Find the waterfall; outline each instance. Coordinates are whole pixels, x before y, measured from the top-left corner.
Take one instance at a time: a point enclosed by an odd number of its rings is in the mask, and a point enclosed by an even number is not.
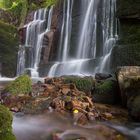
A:
[[[78,5],[82,7],[81,9],[79,8],[83,14],[81,15],[80,20],[77,42],[74,48],[71,43],[72,41],[73,43],[72,36],[72,31],[74,23],[73,10],[73,6],[76,0],[64,0],[63,11],[63,21],[61,30],[61,34],[59,46],[58,57],[57,61],[50,69],[48,73],[48,76],[59,76],[64,75],[81,74],[88,75],[94,74],[97,72],[109,72],[110,58],[111,52],[113,47],[114,47],[117,37],[117,19],[115,18],[116,6],[116,0],[81,0],[81,4]],[[73,56],[70,51],[72,47],[73,47],[75,51],[77,56]]]
[[[51,22],[52,18],[53,7],[52,6],[49,10],[47,9],[41,9],[37,10],[34,14],[34,18],[33,21],[32,21],[23,27],[26,27],[26,36],[25,43],[24,47],[19,47],[22,49],[19,49],[18,56],[17,74],[18,75],[22,74],[26,71],[24,70],[30,70],[32,78],[33,77],[37,77],[39,76],[38,71],[38,66],[40,61],[42,45],[43,45],[43,39],[45,34],[50,31],[51,26]],[[26,52],[28,48],[28,54],[27,56]],[[48,17],[47,15],[48,13]]]
[[[111,0],[107,2],[105,1],[107,0],[104,0],[103,4],[105,5],[106,3],[106,7],[111,11],[109,13],[108,10],[104,9],[103,12],[104,17],[103,18],[103,23],[105,23],[103,33],[103,55],[100,62],[98,68],[97,66],[96,71],[103,72],[109,71],[110,59],[112,49],[114,46],[116,42],[117,36],[117,19],[115,18],[116,4],[116,0]]]
[[[43,70],[43,71],[40,75],[56,76],[67,75],[93,75],[97,72],[109,72],[110,68],[110,58],[112,50],[116,42],[117,36],[117,20],[115,16],[116,10],[116,0],[82,0],[76,8],[74,7],[77,2],[76,0],[64,0],[63,4],[62,21],[60,37],[56,52],[56,60],[51,61],[47,65],[47,70]],[[34,17],[32,21],[26,25],[25,24],[26,30],[26,36],[25,43],[24,47],[20,47],[18,55],[18,64],[17,71],[18,75],[23,73],[27,70],[31,70],[31,77],[38,77],[39,75],[38,71],[41,55],[43,44],[44,35],[51,30],[51,26],[53,7],[49,9],[42,9],[38,10],[34,13]],[[80,13],[76,14],[73,12],[77,11]]]
[[[63,20],[61,34],[59,51],[58,58],[63,61],[66,61],[68,58],[68,53],[70,45],[71,27],[72,29],[72,14],[73,0],[64,0],[63,11]]]

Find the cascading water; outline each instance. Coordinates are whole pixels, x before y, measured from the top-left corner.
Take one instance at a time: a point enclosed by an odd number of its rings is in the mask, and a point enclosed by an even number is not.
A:
[[[40,9],[34,13],[34,17],[33,21],[32,21],[26,25],[25,24],[26,29],[26,33],[25,46],[21,47],[20,48],[18,54],[18,60],[17,71],[17,75],[23,74],[27,68],[28,69],[31,71],[31,76],[34,77],[38,77],[38,66],[40,61],[41,49],[43,46],[43,39],[45,34],[50,31],[51,26],[51,22],[52,16],[53,8],[52,6],[49,10],[45,9]],[[27,55],[25,58],[26,49],[28,49],[29,53],[28,55],[28,59],[26,59]],[[48,13],[48,17],[47,19],[47,15]],[[29,62],[26,62],[27,61]]]
[[[76,0],[64,0],[63,17],[63,21],[59,46],[58,59],[56,63],[51,67],[48,73],[48,76],[73,75],[71,74],[85,74],[83,75],[93,74],[97,72],[108,72],[111,52],[117,38],[117,19],[115,18],[116,4],[116,0],[98,0],[100,1],[92,0],[81,0],[81,9],[83,14],[81,15],[80,20],[78,37],[76,41],[76,45],[73,47],[71,42],[73,42],[72,37],[72,31],[74,23],[73,16],[73,5],[75,1]],[[72,55],[70,50],[71,50],[72,46],[77,54],[74,56]]]

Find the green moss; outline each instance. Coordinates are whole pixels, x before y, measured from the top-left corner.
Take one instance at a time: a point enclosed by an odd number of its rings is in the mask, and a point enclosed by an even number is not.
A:
[[[99,83],[96,83],[95,89],[93,93],[93,100],[96,102],[108,104],[113,104],[118,103],[118,97],[119,99],[118,94],[118,86],[116,81],[112,79],[108,79],[108,80],[103,81]]]
[[[32,90],[31,84],[31,80],[29,76],[27,75],[23,75],[21,76],[20,76],[17,78],[5,88],[6,93],[7,92],[10,92],[12,94],[17,94],[15,95],[20,94],[29,94]]]
[[[112,81],[107,81],[103,82],[101,85],[101,83],[97,84],[96,89],[96,93],[103,94],[101,93],[106,93],[110,92],[111,89],[112,91],[113,83]]]
[[[73,76],[68,76],[66,77],[65,78],[65,83],[71,83],[75,84],[77,88],[81,91],[87,92],[91,91],[94,85],[94,82],[92,77],[84,77],[84,78]]]
[[[7,132],[9,133],[1,134],[0,135],[0,140],[16,140],[16,138],[13,134],[12,132]]]
[[[2,75],[6,76],[11,77],[15,76],[16,69],[16,65],[18,46],[17,48],[18,44],[18,40],[17,31],[15,27],[9,24],[3,23],[5,22],[0,21],[0,61],[2,64]]]
[[[3,107],[5,106],[0,105],[0,140],[16,140],[15,136],[12,134],[12,120],[13,120],[11,112],[7,109],[9,108]]]
[[[9,110],[5,107],[1,105],[0,106],[0,135],[2,133],[11,132],[12,128],[11,126],[12,124],[12,115]]]

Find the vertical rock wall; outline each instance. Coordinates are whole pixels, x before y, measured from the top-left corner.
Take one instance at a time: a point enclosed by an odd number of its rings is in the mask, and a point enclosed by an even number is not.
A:
[[[113,70],[113,71],[115,70],[117,66],[132,66],[134,65],[139,66],[140,64],[140,0],[117,0],[117,16],[119,20],[119,24],[118,22],[119,28],[118,30],[119,34],[119,38],[117,43],[112,52],[112,62],[111,67]]]

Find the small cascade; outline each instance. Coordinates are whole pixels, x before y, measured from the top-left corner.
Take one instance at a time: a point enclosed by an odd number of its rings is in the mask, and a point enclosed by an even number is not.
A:
[[[24,47],[20,47],[18,54],[18,60],[17,71],[17,75],[19,75],[25,73],[26,70],[30,70],[32,78],[33,77],[37,77],[39,76],[38,71],[38,67],[40,60],[41,51],[43,43],[43,39],[45,34],[50,31],[51,26],[51,22],[52,16],[53,8],[52,6],[49,10],[47,9],[40,9],[34,13],[34,18],[31,22],[24,26],[26,29],[26,36],[25,43]]]
[[[103,33],[103,56],[101,58],[101,62],[100,60],[99,65],[96,69],[96,71],[101,72],[105,72],[109,71],[110,63],[110,58],[112,50],[112,49],[114,46],[118,37],[117,32],[117,19],[115,18],[116,4],[116,0],[111,0],[107,2],[104,0],[103,4],[105,5],[106,3],[106,7],[111,10],[110,11],[109,13],[108,11],[104,9],[103,12],[103,23],[105,23],[104,26],[103,31],[102,35]]]
[[[77,58],[81,58],[83,59],[88,58],[90,57],[89,53],[89,49],[91,45],[91,42],[95,43],[94,44],[94,48],[96,48],[96,23],[97,25],[96,20],[96,10],[95,3],[98,3],[94,1],[96,0],[91,0],[89,1],[88,2],[88,6],[85,13],[86,13],[83,19],[82,30],[80,31],[80,35],[78,43],[77,56]],[[86,5],[87,2],[85,0],[84,3],[85,1],[84,5]],[[93,36],[92,34],[93,32]],[[96,50],[95,51],[96,53]],[[95,58],[95,55],[94,56]]]
[[[58,58],[56,63],[51,67],[48,73],[48,76],[55,76],[68,75],[75,74],[92,75],[96,73],[97,72],[109,72],[110,59],[112,48],[114,47],[117,37],[117,19],[115,18],[116,6],[116,0],[98,0],[100,1],[92,0],[81,0],[81,4],[79,4],[79,9],[84,14],[81,14],[79,25],[78,37],[76,41],[77,42],[75,46],[72,46],[72,31],[74,23],[73,16],[73,5],[75,4],[75,0],[64,0],[63,13],[63,21],[59,46]],[[71,54],[71,48],[73,48],[76,53],[76,55],[75,56]]]

